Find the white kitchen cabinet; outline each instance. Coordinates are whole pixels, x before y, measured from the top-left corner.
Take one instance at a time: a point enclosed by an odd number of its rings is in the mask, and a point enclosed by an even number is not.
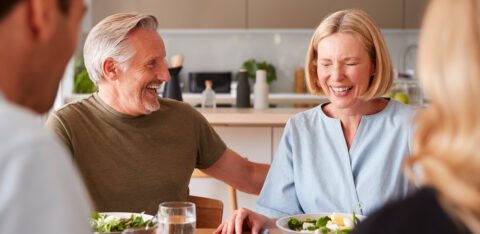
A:
[[[272,154],[270,142],[271,136],[271,127],[247,127],[225,126],[214,126],[215,131],[220,135],[222,139],[227,145],[230,148],[239,154],[243,157],[247,157],[250,161],[262,163],[270,163]]]
[[[214,128],[227,145],[230,148],[239,154],[243,157],[247,157],[251,161],[261,163],[270,163],[272,158],[273,151],[272,153],[273,132],[280,135],[284,128],[267,126],[263,127],[252,127],[230,126],[214,126]],[[221,181],[211,178],[192,178],[190,185],[190,194],[193,195],[202,196],[221,200],[224,204],[224,211],[223,220],[226,221],[230,216],[228,204],[228,195],[227,186]],[[244,207],[252,210],[256,210],[256,201],[258,196],[237,191],[237,197],[238,207]]]

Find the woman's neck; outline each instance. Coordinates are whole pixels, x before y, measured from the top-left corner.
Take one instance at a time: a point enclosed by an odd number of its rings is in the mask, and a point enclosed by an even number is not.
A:
[[[352,144],[359,126],[362,116],[367,115],[371,115],[377,113],[381,111],[385,108],[388,103],[388,101],[382,98],[377,98],[372,100],[366,101],[358,101],[353,107],[345,108],[336,108],[334,105],[330,104],[327,105],[322,108],[325,114],[329,117],[339,119],[341,123],[343,133],[347,144],[347,148],[350,149],[351,145]]]

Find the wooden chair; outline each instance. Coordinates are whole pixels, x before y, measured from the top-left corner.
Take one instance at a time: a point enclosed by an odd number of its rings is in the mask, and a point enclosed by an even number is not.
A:
[[[216,228],[222,223],[223,207],[223,203],[219,200],[209,198],[194,196],[189,197],[190,202],[195,203],[196,209],[196,228]]]
[[[226,183],[228,191],[228,196],[230,212],[231,213],[238,209],[237,198],[236,194],[236,190],[232,187]],[[211,178],[211,177],[200,170],[198,169],[194,169],[194,171],[192,175],[192,178]]]

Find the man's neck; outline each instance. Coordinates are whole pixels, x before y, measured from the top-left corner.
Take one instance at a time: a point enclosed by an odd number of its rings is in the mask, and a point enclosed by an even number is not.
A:
[[[138,116],[143,114],[144,113],[140,113],[132,112],[126,105],[124,105],[128,103],[122,101],[118,92],[114,89],[108,86],[99,85],[99,89],[97,93],[99,98],[106,104],[116,111],[123,114],[133,116]]]

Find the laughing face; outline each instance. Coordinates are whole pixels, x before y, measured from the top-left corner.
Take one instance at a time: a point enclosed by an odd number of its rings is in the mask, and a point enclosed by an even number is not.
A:
[[[343,109],[359,107],[363,101],[359,97],[363,95],[368,89],[370,78],[374,72],[375,67],[366,49],[360,40],[351,34],[345,33],[335,33],[321,40],[318,45],[317,52],[317,73],[320,85],[325,94],[331,102],[332,107]]]
[[[148,114],[159,109],[160,105],[158,101],[158,97],[157,90],[163,82],[167,82],[170,78],[167,65],[164,62],[166,53],[163,41],[156,31],[141,29],[135,29],[129,33],[128,38],[129,47],[135,49],[135,53],[130,60],[126,70],[119,69],[117,84],[118,90],[118,100],[125,108],[127,114],[134,115]]]

